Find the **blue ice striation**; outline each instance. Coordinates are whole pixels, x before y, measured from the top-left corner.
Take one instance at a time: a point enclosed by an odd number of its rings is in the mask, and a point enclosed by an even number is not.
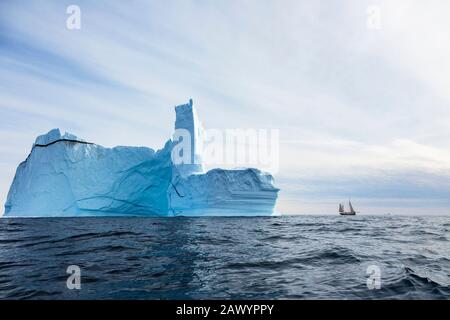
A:
[[[172,150],[180,142],[174,139],[168,140],[162,149],[156,151],[146,147],[119,147],[108,148],[83,140],[72,134],[61,134],[60,129],[55,129],[37,138],[28,157],[18,167],[7,197],[4,217],[47,217],[100,216],[190,216],[269,215],[273,214],[279,188],[273,186],[273,177],[269,174],[253,168],[226,170],[217,168],[204,173],[200,147],[203,137],[203,131],[191,99],[189,103],[175,107],[176,114],[175,129],[183,129],[189,131],[191,138],[190,163],[175,164],[172,159]]]

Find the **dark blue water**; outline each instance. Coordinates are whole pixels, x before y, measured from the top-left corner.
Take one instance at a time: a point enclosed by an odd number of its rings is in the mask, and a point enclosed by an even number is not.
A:
[[[406,217],[394,216],[380,217],[360,216],[352,217],[330,216],[293,216],[286,217],[224,218],[84,218],[0,219],[0,298],[15,299],[204,299],[208,298],[263,299],[326,299],[378,299],[382,298],[413,299],[450,299],[450,217]],[[68,265],[78,265],[81,269],[81,290],[69,290],[66,285]],[[368,290],[366,268],[372,264],[380,268],[381,290]]]

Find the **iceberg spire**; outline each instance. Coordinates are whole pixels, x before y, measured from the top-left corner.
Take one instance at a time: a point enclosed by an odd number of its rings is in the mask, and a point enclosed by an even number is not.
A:
[[[190,151],[190,155],[185,157],[189,159],[188,163],[177,164],[176,166],[181,176],[185,177],[186,176],[197,173],[203,173],[202,158],[202,153],[201,155],[204,134],[202,126],[198,118],[196,110],[193,105],[193,101],[191,98],[188,103],[176,106],[175,109],[176,114],[175,129],[176,131],[182,129],[188,131],[190,138],[190,148],[186,149],[186,150]]]

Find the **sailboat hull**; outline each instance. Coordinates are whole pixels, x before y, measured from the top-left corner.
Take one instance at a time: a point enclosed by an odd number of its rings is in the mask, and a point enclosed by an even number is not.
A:
[[[356,213],[348,212],[341,212],[338,214],[343,215],[352,215],[352,216],[356,215]]]

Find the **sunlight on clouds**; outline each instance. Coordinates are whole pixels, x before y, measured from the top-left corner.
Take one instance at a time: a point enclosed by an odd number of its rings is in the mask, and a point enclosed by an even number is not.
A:
[[[325,140],[293,141],[282,143],[282,151],[283,157],[282,166],[294,168],[289,174],[298,173],[300,177],[305,174],[324,175],[333,175],[337,172],[342,175],[351,175],[368,173],[378,168],[395,171],[402,170],[424,170],[432,172],[450,172],[450,151],[421,144],[405,139],[396,139],[385,145],[370,145],[349,140],[341,140],[330,138]]]

